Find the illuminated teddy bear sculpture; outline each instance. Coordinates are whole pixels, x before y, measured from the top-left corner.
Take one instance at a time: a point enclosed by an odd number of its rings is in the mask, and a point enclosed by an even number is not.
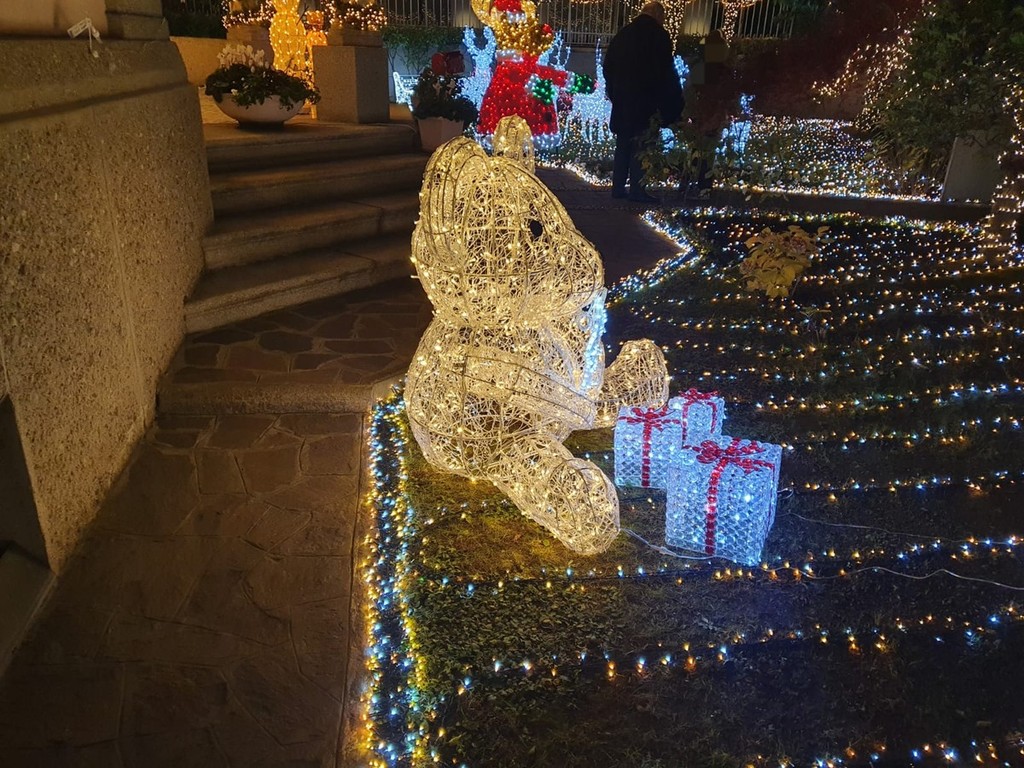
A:
[[[406,403],[412,430],[428,461],[438,469],[493,482],[525,513],[576,552],[587,555],[605,550],[619,531],[618,501],[613,484],[593,463],[573,456],[561,443],[571,431],[613,424],[621,405],[660,407],[667,399],[666,367],[661,351],[650,340],[628,342],[606,372],[601,337],[605,319],[603,269],[599,254],[581,235],[558,200],[524,165],[511,157],[490,157],[473,141],[460,137],[440,147],[428,163],[420,196],[420,217],[413,236],[413,257],[420,280],[434,307],[434,318],[422,337],[407,378]]]

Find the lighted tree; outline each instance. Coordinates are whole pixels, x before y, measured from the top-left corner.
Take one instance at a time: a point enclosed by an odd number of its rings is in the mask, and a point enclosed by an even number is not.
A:
[[[306,31],[298,12],[299,0],[274,0],[275,12],[270,27],[270,39],[274,54],[275,67],[293,75],[308,79],[308,65],[306,55]]]

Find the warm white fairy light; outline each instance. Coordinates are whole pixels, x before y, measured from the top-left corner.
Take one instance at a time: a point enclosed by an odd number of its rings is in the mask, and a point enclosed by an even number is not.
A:
[[[993,195],[992,211],[986,219],[983,231],[983,247],[995,260],[1004,259],[1016,248],[1024,249],[1024,83],[1024,75],[1013,68],[1006,74],[1007,92],[1005,102],[1007,113],[1012,115],[1014,127],[1010,143],[1000,158],[1000,165],[1004,170],[1004,176]]]
[[[477,142],[459,138],[438,149],[429,161],[420,195],[421,213],[413,237],[413,261],[436,313],[422,338],[408,375],[406,398],[412,432],[432,465],[460,475],[490,480],[516,503],[522,512],[547,528],[569,548],[582,554],[605,550],[618,532],[618,501],[613,485],[594,463],[574,457],[560,442],[573,430],[592,427],[600,412],[617,412],[621,405],[661,406],[668,392],[664,357],[651,342],[635,342],[605,377],[602,335],[605,320],[603,270],[599,254],[580,234],[555,196],[519,162],[502,156],[488,157]]]
[[[757,4],[761,0],[719,0],[724,8],[724,16],[722,26],[723,35],[727,43],[731,43],[736,33],[736,26],[739,18],[740,12]]]
[[[517,115],[508,115],[499,120],[493,136],[492,152],[494,156],[504,157],[519,164],[531,173],[535,171],[535,157],[533,143],[533,138],[528,125],[525,120]]]
[[[306,55],[307,49],[306,32],[298,12],[299,0],[272,0],[275,9],[270,26],[270,39],[274,54],[274,64],[276,68],[306,80],[309,76],[309,63]]]

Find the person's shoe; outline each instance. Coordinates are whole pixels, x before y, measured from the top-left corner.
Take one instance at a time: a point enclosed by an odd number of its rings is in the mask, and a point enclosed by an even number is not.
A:
[[[613,188],[612,191],[611,196],[616,199],[622,199],[627,197],[627,193],[625,189],[621,189]]]
[[[637,192],[630,192],[628,199],[633,202],[648,204],[660,204],[660,199],[653,196],[644,191],[639,191]]]

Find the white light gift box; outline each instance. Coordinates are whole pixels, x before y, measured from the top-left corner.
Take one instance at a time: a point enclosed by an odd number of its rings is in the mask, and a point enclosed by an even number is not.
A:
[[[619,487],[666,488],[667,472],[672,454],[678,449],[681,443],[680,413],[668,404],[660,409],[651,409],[640,407],[622,408],[616,421],[614,433],[615,482]]]
[[[623,487],[667,488],[667,467],[675,451],[689,443],[698,443],[707,438],[719,436],[725,415],[724,402],[717,392],[704,393],[692,388],[670,399],[666,407],[654,410],[642,408],[624,408],[620,410],[615,426],[614,443],[616,484]]]
[[[759,564],[765,540],[774,521],[781,459],[781,446],[724,436],[705,440],[699,445],[683,445],[670,463],[667,478],[666,543],[671,546],[731,560],[750,567]]]
[[[669,408],[680,412],[681,439],[679,445],[697,445],[708,437],[716,437],[722,435],[722,425],[725,419],[725,401],[715,391],[706,393],[691,388],[669,400]]]

